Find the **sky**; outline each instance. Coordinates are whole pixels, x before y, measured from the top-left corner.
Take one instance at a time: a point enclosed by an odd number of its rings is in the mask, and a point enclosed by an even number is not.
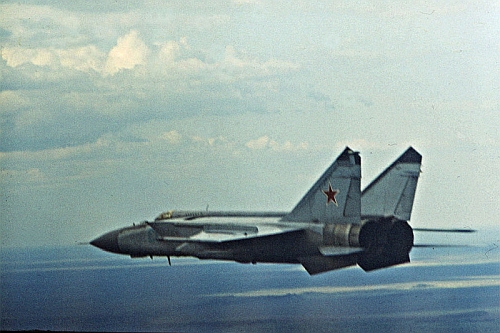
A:
[[[446,227],[488,230],[498,226],[500,151],[500,5],[494,1],[339,1],[221,0],[207,1],[102,1],[88,6],[88,1],[2,1],[0,7],[0,245],[5,247],[67,245],[88,241],[109,230],[153,218],[168,209],[289,211],[346,145],[361,153],[363,188],[411,145],[424,156],[411,222],[413,227]]]

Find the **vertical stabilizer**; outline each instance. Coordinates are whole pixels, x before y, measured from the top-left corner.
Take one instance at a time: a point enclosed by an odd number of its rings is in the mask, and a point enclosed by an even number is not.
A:
[[[410,219],[416,188],[419,175],[422,157],[414,148],[410,147],[391,165],[385,170],[363,190],[361,198],[361,214],[363,218],[372,218],[393,216],[401,220],[407,221]]]
[[[291,212],[282,219],[288,221],[331,223],[360,223],[360,214],[361,210],[360,201],[361,194],[360,187],[361,170],[360,167],[361,162],[359,154],[347,147],[342,153],[333,163],[312,187]]]

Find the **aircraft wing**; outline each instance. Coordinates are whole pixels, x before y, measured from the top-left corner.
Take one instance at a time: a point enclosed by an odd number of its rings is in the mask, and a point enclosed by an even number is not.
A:
[[[175,223],[163,222],[147,222],[159,235],[159,240],[166,241],[175,241],[189,243],[189,242],[204,243],[220,243],[270,236],[302,230],[305,228],[297,227],[269,225],[251,225],[229,224],[215,224],[213,223],[200,225],[200,224],[187,225],[183,222],[182,227],[191,230],[190,234],[172,234],[169,230],[169,226],[175,226]]]

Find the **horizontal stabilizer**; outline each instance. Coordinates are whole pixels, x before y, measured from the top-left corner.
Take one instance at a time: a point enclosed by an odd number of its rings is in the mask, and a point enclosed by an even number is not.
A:
[[[433,232],[438,232],[457,233],[471,233],[476,232],[476,230],[470,229],[442,229],[424,228],[413,228],[413,231]]]
[[[400,256],[388,253],[370,253],[368,252],[361,256],[357,263],[363,270],[367,272],[379,269],[397,265],[411,262],[408,254],[404,254]]]
[[[310,275],[313,275],[325,272],[342,268],[356,265],[358,257],[358,254],[347,254],[347,255],[332,257],[316,256],[312,256],[302,257],[298,258],[299,261]]]
[[[471,245],[467,245],[457,244],[456,245],[450,244],[416,244],[412,247],[417,248],[447,248],[466,247],[472,247]]]

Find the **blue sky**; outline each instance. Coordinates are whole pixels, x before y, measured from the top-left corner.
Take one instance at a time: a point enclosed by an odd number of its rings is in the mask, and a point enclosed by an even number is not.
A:
[[[0,6],[0,145],[1,245],[7,246],[72,244],[90,239],[110,229],[155,217],[159,212],[173,208],[190,209],[290,210],[346,144],[361,152],[364,186],[412,144],[423,155],[423,166],[411,223],[419,227],[449,227],[486,229],[498,226],[500,150],[499,62],[500,6],[493,1],[416,1],[406,4],[388,1],[357,2],[236,0],[203,2],[195,1],[103,1],[90,7],[87,2],[4,1]]]

